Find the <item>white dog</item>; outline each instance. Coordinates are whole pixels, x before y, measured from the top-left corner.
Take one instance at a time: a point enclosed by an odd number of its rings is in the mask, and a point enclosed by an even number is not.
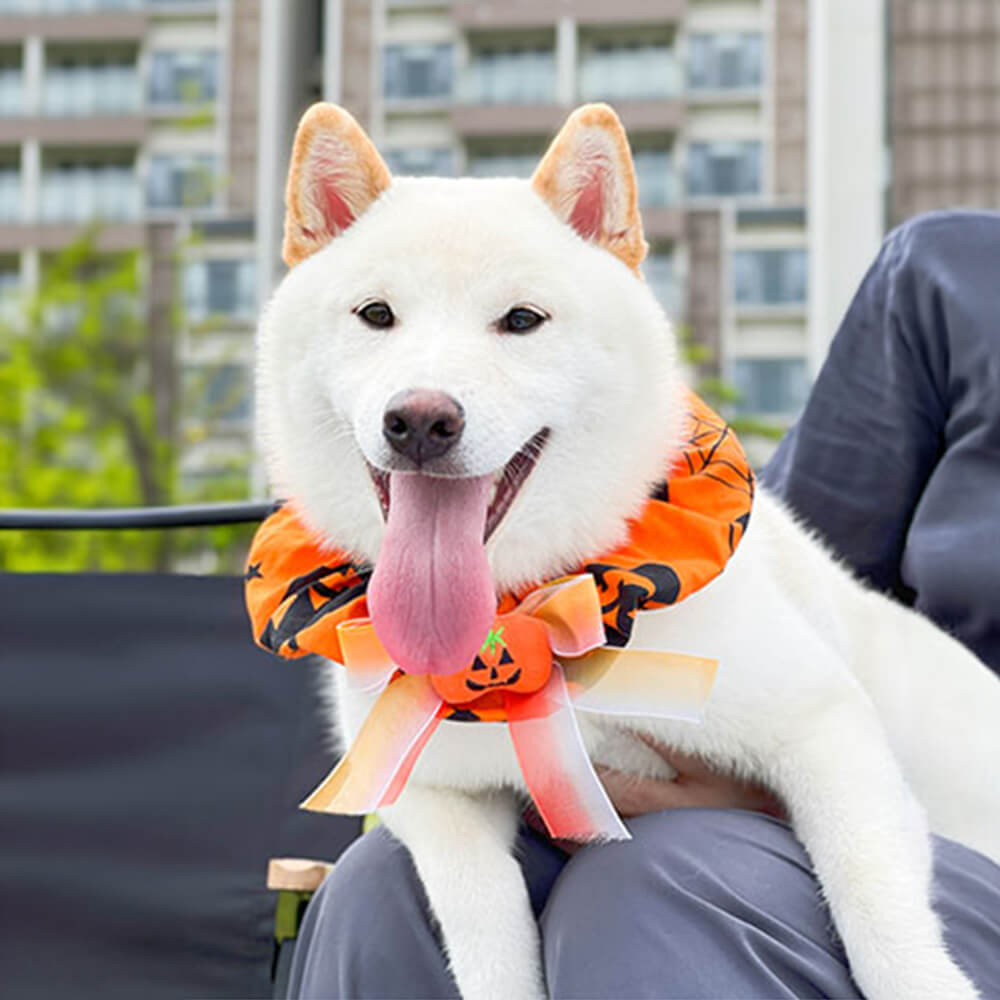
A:
[[[678,443],[682,395],[672,328],[635,271],[645,252],[628,143],[612,109],[592,104],[573,113],[531,180],[392,179],[371,143],[346,111],[317,104],[300,123],[289,179],[285,258],[293,267],[277,290],[260,325],[258,410],[272,480],[320,537],[376,566],[392,559],[393,578],[383,583],[380,601],[405,600],[420,587],[444,607],[429,632],[471,628],[462,602],[481,603],[483,572],[491,594],[554,578],[619,544]],[[719,577],[675,606],[638,614],[631,646],[712,656],[721,666],[702,722],[580,717],[589,756],[624,771],[663,775],[665,765],[634,734],[641,731],[722,771],[764,783],[780,796],[814,867],[859,985],[869,1000],[957,1000],[979,995],[948,955],[930,902],[930,829],[1000,859],[1000,683],[973,655],[926,620],[855,583],[774,500],[758,490],[746,535]],[[512,848],[525,787],[505,726],[443,722],[428,742],[403,793],[381,818],[410,851],[439,925],[461,994],[472,999],[544,996],[536,923]],[[338,728],[348,743],[357,735],[374,697],[348,688],[338,667]],[[416,633],[406,611],[387,615],[387,647],[413,640],[428,657],[449,638]],[[407,423],[429,415],[430,431],[411,440]],[[509,485],[489,492],[506,467]]]

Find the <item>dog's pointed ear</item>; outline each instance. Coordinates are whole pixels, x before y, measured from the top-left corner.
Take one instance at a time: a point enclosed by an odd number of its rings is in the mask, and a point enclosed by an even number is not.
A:
[[[286,191],[286,208],[283,257],[287,266],[293,266],[323,247],[352,224],[391,183],[390,172],[369,138],[351,115],[340,107],[327,103],[316,103],[306,112],[299,123],[294,141]]]
[[[532,177],[532,187],[561,220],[573,227],[578,234],[613,253],[636,272],[647,251],[639,213],[634,167],[626,134],[615,112],[605,103],[583,105],[573,112],[553,141]]]

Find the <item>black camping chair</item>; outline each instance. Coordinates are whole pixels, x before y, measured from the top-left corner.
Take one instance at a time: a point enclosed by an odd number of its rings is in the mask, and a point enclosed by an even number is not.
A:
[[[282,994],[289,952],[277,946],[295,932],[303,901],[325,869],[321,866],[271,865],[270,884],[285,891],[277,897],[267,886],[269,860],[294,855],[332,862],[360,831],[360,821],[300,812],[296,804],[331,768],[332,754],[315,699],[320,662],[282,662],[252,646],[242,600],[242,581],[232,577],[87,573],[0,575],[0,892],[4,901],[0,933],[0,980],[4,996],[23,998],[85,998],[268,997]],[[178,527],[260,520],[271,508],[267,503],[122,511],[0,511],[0,545],[3,529]]]

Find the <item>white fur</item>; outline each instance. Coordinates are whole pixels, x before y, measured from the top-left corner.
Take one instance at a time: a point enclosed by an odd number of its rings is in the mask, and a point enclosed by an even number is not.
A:
[[[543,425],[553,429],[542,458],[489,546],[498,589],[554,576],[618,542],[677,440],[681,402],[674,339],[650,292],[617,259],[578,238],[522,181],[399,180],[342,236],[294,269],[278,289],[261,323],[258,397],[267,455],[277,493],[294,498],[313,529],[367,560],[376,560],[384,523],[363,459],[384,467],[389,459],[380,431],[385,403],[407,388],[442,389],[463,403],[468,425],[449,472],[469,476],[498,469]],[[947,954],[929,900],[929,827],[1000,859],[1000,791],[991,773],[1000,759],[1000,683],[969,652],[925,620],[856,584],[774,500],[760,493],[745,538],[723,575],[678,606],[639,615],[632,644],[717,657],[722,664],[703,725],[581,716],[581,728],[592,757],[620,767],[650,767],[627,735],[640,730],[731,772],[764,781],[781,795],[813,863],[859,984],[869,1000],[970,999],[978,994]],[[502,999],[544,995],[535,921],[511,850],[523,785],[506,729],[502,725],[443,723],[427,745],[403,794],[383,818],[409,848],[441,927],[451,966],[464,997]],[[543,308],[553,319],[527,336],[499,335],[491,324],[521,302]],[[385,332],[365,327],[350,310],[372,297],[389,301],[400,322]],[[353,739],[371,700],[345,690],[340,670],[339,729]]]

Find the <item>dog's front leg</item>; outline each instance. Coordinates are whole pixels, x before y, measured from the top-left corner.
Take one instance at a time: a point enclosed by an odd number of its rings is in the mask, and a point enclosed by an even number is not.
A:
[[[448,962],[461,994],[467,1000],[536,1000],[545,996],[538,929],[520,868],[512,853],[519,815],[513,796],[503,793],[483,793],[476,795],[410,783],[394,806],[379,811],[389,829],[409,850],[441,931]]]
[[[847,952],[853,976],[868,1000],[914,1000],[920,996],[940,1000],[972,1000],[980,995],[946,952],[940,925],[930,905],[932,868],[931,844],[924,814],[912,795],[888,745],[875,712],[861,696],[845,696],[809,718],[807,726],[783,745],[773,766],[772,778],[789,809],[796,832],[808,851]]]

